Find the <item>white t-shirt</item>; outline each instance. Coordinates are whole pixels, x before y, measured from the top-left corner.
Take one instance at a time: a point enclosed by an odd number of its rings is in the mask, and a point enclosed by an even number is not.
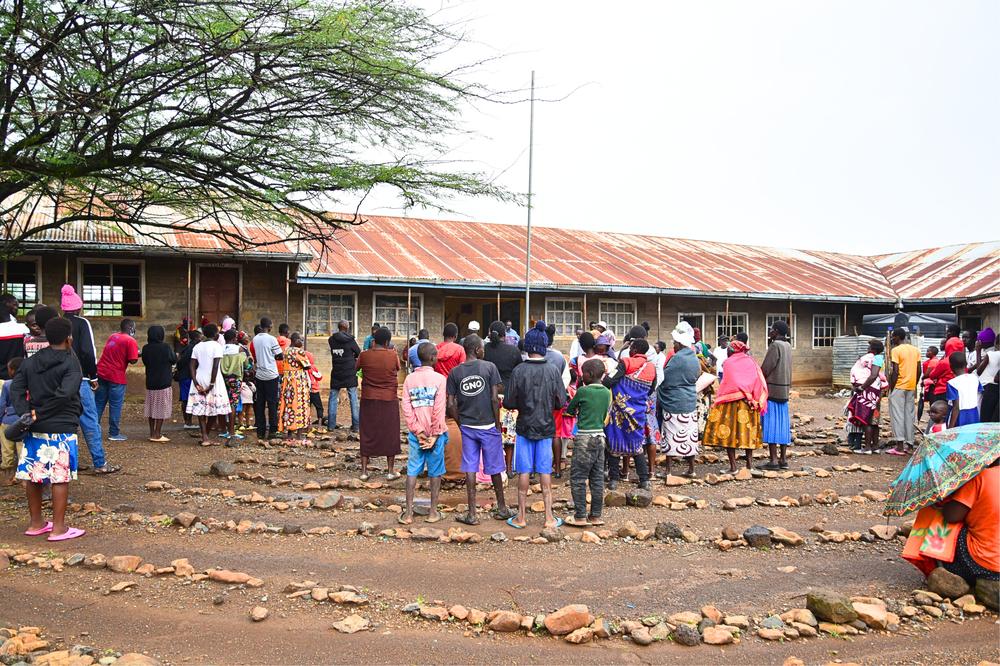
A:
[[[277,379],[279,375],[275,356],[283,354],[276,338],[267,333],[256,334],[252,342],[255,355],[255,377],[260,380],[265,381]]]
[[[980,383],[985,386],[994,382],[1000,370],[1000,350],[991,350],[983,354],[989,358],[989,363],[980,377]]]
[[[718,345],[712,352],[712,354],[716,360],[716,373],[721,375],[723,371],[723,365],[728,357],[728,350]]]
[[[224,352],[223,346],[212,340],[204,340],[197,344],[192,351],[192,359],[198,362],[195,378],[196,385],[207,386],[213,382],[218,385],[223,382],[221,371],[221,361],[219,370],[215,378],[212,378],[212,369],[215,359],[221,359]]]

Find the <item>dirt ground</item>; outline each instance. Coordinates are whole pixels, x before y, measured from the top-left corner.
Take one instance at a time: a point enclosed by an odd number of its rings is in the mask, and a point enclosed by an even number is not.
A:
[[[341,488],[346,505],[329,511],[303,507],[309,499],[326,492],[305,484],[357,478],[357,442],[315,437],[316,448],[261,447],[250,434],[240,448],[202,447],[175,423],[165,426],[170,444],[148,443],[138,391],[127,401],[126,442],[106,444],[110,460],[125,467],[120,474],[100,477],[85,471],[71,488],[71,503],[96,503],[101,510],[72,513],[71,523],[89,530],[84,538],[53,548],[52,558],[72,554],[137,555],[159,567],[187,557],[197,571],[223,567],[264,580],[261,588],[192,580],[170,575],[144,577],[76,566],[57,571],[21,566],[0,574],[0,625],[41,625],[67,645],[86,643],[128,652],[143,652],[169,663],[723,663],[780,664],[791,655],[810,663],[973,663],[1000,660],[1000,638],[995,613],[972,619],[903,624],[899,631],[769,642],[746,633],[738,645],[684,647],[667,640],[643,648],[619,636],[578,646],[550,637],[473,631],[466,623],[429,621],[400,611],[409,602],[544,614],[569,603],[585,603],[593,614],[614,621],[667,615],[712,604],[724,612],[760,618],[804,605],[804,594],[815,587],[903,602],[924,582],[918,571],[899,557],[903,539],[822,543],[810,528],[824,521],[827,531],[868,533],[870,526],[886,523],[879,501],[722,509],[727,498],[798,498],[832,489],[842,500],[869,490],[884,491],[906,460],[895,456],[821,456],[818,445],[838,436],[843,399],[807,394],[795,399],[791,410],[813,420],[796,428],[803,441],[791,463],[803,476],[666,487],[662,478],[654,481],[654,495],[679,494],[709,503],[705,508],[612,507],[605,510],[606,528],[614,533],[628,521],[645,530],[667,520],[700,537],[696,542],[604,538],[600,544],[565,541],[542,545],[513,539],[538,536],[543,518],[533,513],[523,534],[485,516],[480,526],[464,528],[483,536],[481,542],[461,544],[377,536],[381,530],[398,528],[391,506],[402,500],[402,480],[388,484],[374,474],[370,488]],[[805,537],[804,545],[756,550],[738,546],[723,553],[714,542],[726,526],[742,531],[753,524],[782,527]],[[42,553],[52,544],[22,535],[26,508],[18,487],[0,494],[0,545]],[[367,595],[371,603],[355,608],[285,596],[286,584],[306,580],[334,589],[348,583]],[[354,611],[371,620],[372,630],[345,636],[330,626]],[[206,472],[218,460],[236,461],[236,477],[218,478]],[[206,528],[185,529],[169,520],[183,511],[195,514]],[[457,486],[443,492],[442,502],[451,508],[465,501],[465,489]],[[247,615],[254,605],[269,608],[270,618],[254,624]],[[417,519],[412,527],[458,528],[451,512],[433,527]],[[568,474],[556,482],[555,500],[569,500]],[[138,584],[125,592],[105,594],[114,583],[132,579]],[[697,469],[700,478],[724,465],[703,463]],[[366,521],[374,536],[348,534]],[[146,490],[149,481],[167,482],[166,491]],[[251,521],[238,531],[222,527],[229,522]],[[517,502],[513,484],[507,488],[507,502]],[[300,532],[322,527],[331,533],[315,535]],[[496,542],[489,535],[502,531],[508,540]],[[480,490],[479,502],[489,501],[492,493]],[[829,470],[829,476],[816,477],[814,467]]]

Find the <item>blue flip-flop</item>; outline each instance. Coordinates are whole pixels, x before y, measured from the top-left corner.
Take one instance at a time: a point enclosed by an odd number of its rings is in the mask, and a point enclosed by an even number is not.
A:
[[[517,517],[517,514],[507,519],[506,522],[510,527],[517,529],[525,529],[526,526],[521,526],[514,523],[514,521]]]
[[[557,529],[563,526],[564,525],[564,521],[562,518],[558,517],[556,519],[556,524],[553,529]]]

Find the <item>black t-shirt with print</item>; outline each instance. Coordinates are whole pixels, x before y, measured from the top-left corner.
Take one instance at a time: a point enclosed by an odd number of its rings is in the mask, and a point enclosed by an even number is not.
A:
[[[449,396],[456,396],[458,405],[460,425],[482,426],[494,424],[495,420],[492,398],[493,387],[501,384],[500,374],[496,366],[492,362],[476,359],[457,365],[449,374],[447,380],[447,392]]]

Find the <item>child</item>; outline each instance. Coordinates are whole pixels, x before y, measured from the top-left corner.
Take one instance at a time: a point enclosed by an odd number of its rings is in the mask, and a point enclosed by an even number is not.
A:
[[[980,423],[978,404],[982,386],[977,375],[967,373],[967,358],[965,352],[953,352],[947,361],[955,376],[947,382],[946,398],[949,402],[950,412],[948,423],[949,428],[976,423]]]
[[[48,346],[48,342],[45,337],[44,332],[44,326],[49,320],[58,316],[54,308],[47,306],[39,305],[27,314],[25,321],[30,333],[24,340],[25,357],[31,357],[41,349]]]
[[[467,525],[477,525],[476,478],[480,468],[492,483],[497,503],[491,515],[498,520],[506,520],[514,515],[506,505],[503,489],[503,476],[506,466],[500,429],[499,394],[502,379],[495,363],[484,360],[485,350],[483,340],[473,332],[462,339],[467,360],[450,371],[446,382],[448,415],[458,423],[461,435],[462,459],[460,469],[466,476],[468,510],[466,514],[455,517],[457,521]]]
[[[30,515],[30,521],[25,536],[48,534],[47,541],[64,541],[85,535],[84,530],[66,526],[64,521],[68,495],[68,483],[77,478],[77,429],[82,411],[79,392],[83,377],[79,361],[71,350],[71,322],[63,318],[53,318],[47,322],[44,330],[49,346],[24,361],[19,371],[12,381],[10,397],[18,414],[34,414],[34,421],[25,437],[15,479],[25,482]],[[51,485],[53,518],[50,523],[42,519],[42,492],[46,483]]]
[[[939,400],[932,403],[928,410],[930,425],[929,433],[936,433],[943,432],[947,429],[946,420],[948,413],[948,403],[943,400]]]
[[[247,363],[247,355],[243,348],[237,344],[237,331],[231,328],[222,334],[225,342],[221,364],[221,370],[232,412],[229,416],[229,433],[220,433],[221,437],[227,440],[226,447],[232,447],[237,445],[237,440],[241,440],[245,437],[236,431],[236,422],[244,408],[242,397],[243,374]]]
[[[140,354],[145,370],[146,397],[143,411],[149,422],[149,441],[160,443],[170,442],[169,438],[162,435],[162,426],[165,420],[170,418],[172,413],[172,368],[177,359],[172,347],[165,342],[165,329],[161,326],[155,325],[148,328],[148,342],[142,349]]]
[[[570,473],[571,490],[574,504],[574,517],[566,520],[566,524],[577,527],[597,526],[605,524],[601,519],[604,491],[604,461],[607,442],[604,430],[611,402],[611,391],[601,383],[605,373],[605,367],[601,360],[593,358],[584,362],[580,372],[584,385],[578,390],[566,409],[567,414],[578,415],[578,431],[574,441]],[[591,508],[588,516],[586,502],[588,480],[590,485]]]
[[[507,524],[516,529],[526,528],[526,506],[530,475],[536,473],[540,475],[545,514],[545,528],[561,527],[563,521],[554,517],[552,511],[551,477],[553,460],[552,453],[552,440],[556,433],[553,413],[567,402],[567,396],[560,371],[545,359],[548,343],[544,322],[538,321],[533,329],[525,333],[522,343],[528,358],[511,372],[510,386],[505,386],[504,408],[517,410],[515,454],[515,470],[518,474],[518,515],[508,519]]]
[[[323,407],[320,391],[323,374],[317,367],[314,355],[307,350],[303,350],[311,366],[308,372],[310,384],[310,393],[309,398],[311,406],[316,409],[317,416],[312,425],[318,425],[326,428],[327,422]]]
[[[19,419],[11,401],[10,394],[12,383],[8,379],[0,390],[0,450],[2,450],[2,463],[0,467],[5,470],[12,470],[16,471],[17,464],[21,449],[21,443],[8,440],[4,433],[7,425],[11,425]],[[8,376],[12,379],[16,374],[23,360],[19,357],[14,357],[7,363]],[[10,477],[4,485],[16,485],[17,481],[12,471]]]
[[[417,477],[425,468],[430,481],[430,512],[425,522],[434,524],[443,518],[437,508],[442,477],[445,473],[444,451],[448,441],[446,417],[446,377],[433,369],[437,359],[437,351],[432,343],[420,343],[418,354],[421,365],[404,380],[402,395],[402,407],[408,431],[409,454],[407,466],[406,493],[406,509],[398,519],[399,524],[408,525],[413,522],[413,503]]]
[[[187,409],[187,405],[193,380],[190,370],[191,366],[191,359],[194,347],[202,340],[202,334],[200,330],[196,329],[189,332],[187,345],[182,349],[178,356],[177,362],[176,379],[179,384],[179,393],[184,423],[183,430],[198,429],[199,425],[192,423],[192,416]]]

